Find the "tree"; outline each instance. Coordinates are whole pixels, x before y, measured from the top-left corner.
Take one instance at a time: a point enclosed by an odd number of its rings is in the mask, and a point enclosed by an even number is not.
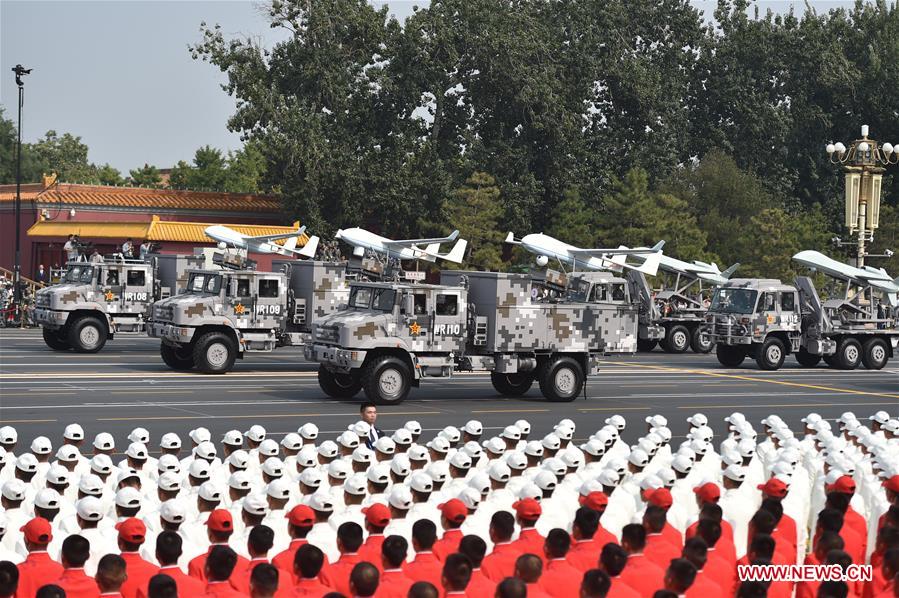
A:
[[[121,176],[121,172],[107,163],[101,166],[96,166],[92,165],[93,175],[97,183],[104,185],[116,186],[125,184],[125,179]]]
[[[502,214],[502,207],[500,201],[500,191],[491,175],[475,171],[462,187],[455,191],[451,200],[446,207],[447,223],[454,229],[459,229],[461,238],[468,239],[470,251],[465,267],[497,272],[503,267],[501,251],[502,234],[499,230],[499,220]],[[455,266],[447,264],[450,268]]]
[[[155,188],[160,186],[162,182],[162,178],[157,168],[146,163],[142,168],[129,170],[130,182],[134,186]]]
[[[10,184],[16,182],[16,157],[17,131],[16,124],[11,120],[4,117],[4,109],[0,106],[0,184]],[[41,167],[27,143],[23,143],[22,151],[21,177],[23,182],[32,182],[39,181],[42,173]]]
[[[547,230],[548,234],[570,244],[582,247],[591,247],[595,241],[594,229],[595,225],[594,208],[592,210],[582,198],[577,188],[569,188],[563,194],[563,199],[554,209],[550,219],[550,224]]]
[[[74,136],[68,133],[59,136],[55,130],[50,130],[30,148],[35,160],[44,172],[57,172],[59,181],[74,182],[86,182],[92,180],[94,172],[88,161],[88,146],[81,141],[81,136]]]
[[[265,172],[265,158],[254,143],[248,143],[244,148],[229,153],[226,159],[221,151],[207,145],[198,149],[191,164],[181,160],[172,168],[168,183],[171,188],[239,193],[260,193]]]

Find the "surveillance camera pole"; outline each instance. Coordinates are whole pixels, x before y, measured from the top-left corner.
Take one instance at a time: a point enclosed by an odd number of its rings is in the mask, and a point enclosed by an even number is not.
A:
[[[20,63],[11,69],[15,74],[15,80],[18,87],[18,126],[16,176],[15,223],[15,258],[13,279],[14,285],[14,303],[17,310],[21,310],[21,256],[20,239],[21,233],[20,229],[21,225],[21,159],[22,137],[22,112],[24,100],[24,85],[23,76],[30,74],[31,69],[25,69]],[[22,320],[24,326],[24,318]]]

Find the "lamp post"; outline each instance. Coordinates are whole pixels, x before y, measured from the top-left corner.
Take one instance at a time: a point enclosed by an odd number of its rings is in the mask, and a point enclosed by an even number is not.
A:
[[[18,87],[18,135],[17,144],[15,216],[15,257],[13,278],[14,288],[14,302],[16,309],[20,309],[21,301],[21,262],[20,239],[21,199],[20,195],[21,177],[22,118],[22,113],[24,98],[24,76],[30,74],[32,69],[27,69],[18,63],[12,70],[15,74],[15,80]]]
[[[857,233],[857,267],[863,267],[866,255],[866,243],[872,241],[874,232],[879,227],[879,218],[882,178],[886,165],[899,164],[899,147],[889,143],[881,143],[868,137],[869,129],[868,125],[861,125],[861,138],[850,142],[848,148],[841,142],[827,144],[825,148],[831,163],[842,165],[845,178],[845,222],[850,234]]]

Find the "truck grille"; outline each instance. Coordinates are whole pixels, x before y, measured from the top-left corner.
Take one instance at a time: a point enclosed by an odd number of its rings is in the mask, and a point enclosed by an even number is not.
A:
[[[153,315],[155,320],[160,321],[172,321],[173,317],[174,309],[170,306],[155,306]]]
[[[48,293],[44,293],[42,294],[38,294],[35,299],[35,303],[36,307],[50,307],[50,298]]]
[[[315,339],[319,341],[332,343],[336,343],[338,339],[338,334],[337,327],[333,325],[316,325],[315,330]]]

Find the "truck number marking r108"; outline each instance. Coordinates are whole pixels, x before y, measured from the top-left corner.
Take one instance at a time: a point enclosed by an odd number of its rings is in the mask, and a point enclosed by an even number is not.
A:
[[[124,292],[124,299],[127,301],[137,301],[144,302],[148,301],[148,292]]]

